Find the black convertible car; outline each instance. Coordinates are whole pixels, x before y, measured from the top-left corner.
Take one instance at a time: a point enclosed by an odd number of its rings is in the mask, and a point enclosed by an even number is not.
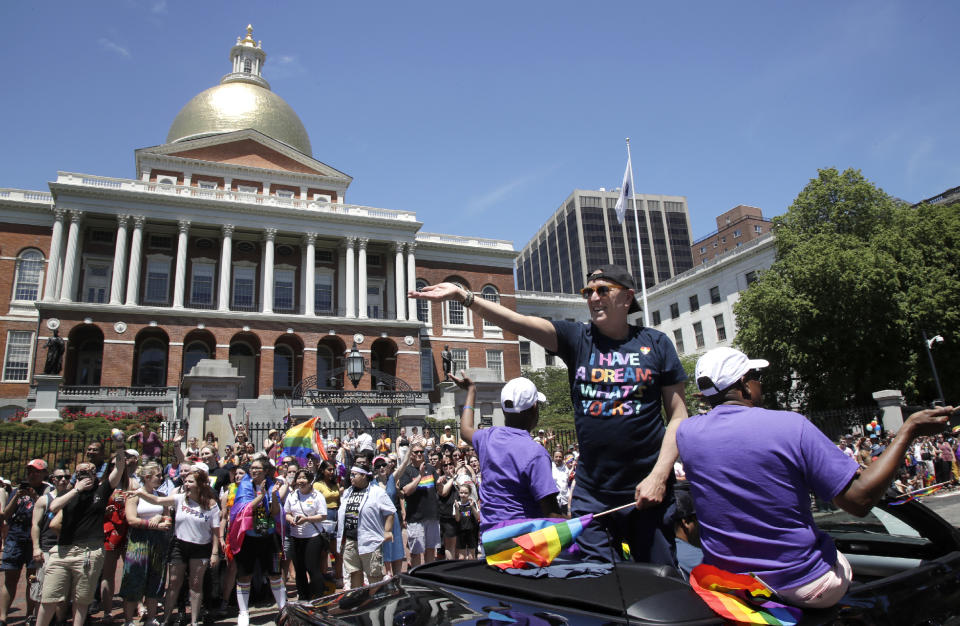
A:
[[[723,624],[722,620],[707,607],[673,568],[639,563],[621,563],[609,574],[592,578],[541,579],[512,576],[477,561],[440,561],[424,565],[389,581],[311,601],[288,604],[278,617],[280,626],[301,626],[318,624],[417,625],[454,623],[496,625],[515,623],[536,625],[585,624],[675,624],[694,625]],[[818,525],[830,534],[853,566],[855,581],[841,603],[828,610],[805,610],[801,624],[856,624],[861,625],[960,624],[960,532],[925,506],[913,500],[901,506],[879,505],[866,518],[856,518],[841,511],[818,514]]]

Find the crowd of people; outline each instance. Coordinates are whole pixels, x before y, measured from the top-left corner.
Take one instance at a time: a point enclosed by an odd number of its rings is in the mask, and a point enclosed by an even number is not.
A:
[[[79,626],[91,615],[103,613],[100,622],[111,623],[118,608],[124,624],[195,624],[236,612],[240,626],[248,623],[251,596],[284,607],[289,594],[306,599],[388,578],[418,564],[441,558],[466,559],[478,557],[482,477],[476,451],[447,425],[438,437],[428,428],[402,428],[394,439],[384,431],[351,430],[341,439],[320,431],[327,459],[311,454],[303,467],[299,459],[283,455],[282,434],[273,430],[257,450],[243,425],[237,427],[233,441],[224,445],[211,433],[203,441],[187,440],[182,430],[172,440],[173,462],[159,464],[164,443],[145,423],[108,459],[112,439],[90,441],[83,461],[75,467],[49,468],[43,459],[34,459],[24,468],[24,481],[9,494],[0,489],[0,503],[6,531],[3,556],[4,584],[0,593],[0,626],[4,626],[24,569],[30,581],[24,602],[31,624],[60,624],[70,617]],[[554,478],[567,494],[572,487],[575,457],[555,450]]]

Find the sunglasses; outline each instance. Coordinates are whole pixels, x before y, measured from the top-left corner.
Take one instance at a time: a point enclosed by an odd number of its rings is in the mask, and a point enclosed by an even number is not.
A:
[[[69,475],[53,475],[52,478],[54,480],[64,480],[69,479]]]
[[[422,450],[413,450],[412,449],[411,454],[415,454],[420,455],[424,454],[424,451]]]
[[[610,294],[611,291],[619,289],[619,287],[615,287],[604,285],[600,285],[595,288],[591,287],[585,287],[580,290],[581,296],[585,299],[589,299],[595,291],[600,297],[605,297]]]

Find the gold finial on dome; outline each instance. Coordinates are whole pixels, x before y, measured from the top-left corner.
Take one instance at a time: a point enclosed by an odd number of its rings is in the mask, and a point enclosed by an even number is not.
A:
[[[255,45],[256,43],[252,36],[253,28],[251,24],[248,24],[246,28],[246,38],[239,42],[240,43],[245,44],[249,43]]]

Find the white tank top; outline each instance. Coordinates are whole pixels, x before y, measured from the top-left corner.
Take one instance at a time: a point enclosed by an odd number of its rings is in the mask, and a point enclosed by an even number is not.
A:
[[[164,507],[160,505],[151,504],[142,498],[138,498],[137,510],[137,514],[140,519],[149,520],[159,515],[162,515]]]

